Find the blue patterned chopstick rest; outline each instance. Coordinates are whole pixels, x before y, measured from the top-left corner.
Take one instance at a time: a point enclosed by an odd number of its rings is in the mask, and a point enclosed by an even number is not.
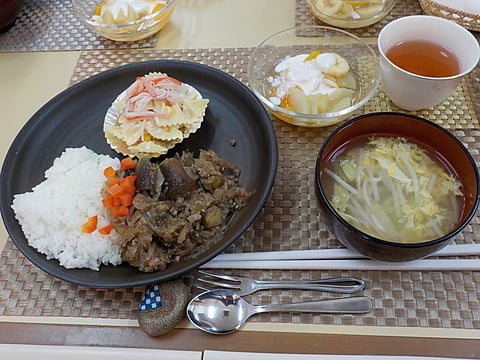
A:
[[[159,285],[155,285],[149,288],[148,288],[144,296],[139,305],[139,310],[145,310],[161,308],[163,306],[160,292]]]
[[[189,299],[190,287],[186,285],[182,278],[167,282],[161,283],[148,287],[138,307],[138,322],[141,329],[150,336],[158,336],[166,333],[173,329],[182,319],[185,313],[186,306]]]

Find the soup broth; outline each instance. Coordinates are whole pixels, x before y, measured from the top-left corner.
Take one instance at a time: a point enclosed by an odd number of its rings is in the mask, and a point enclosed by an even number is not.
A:
[[[414,243],[426,241],[441,237],[451,231],[460,217],[463,200],[460,182],[451,174],[447,168],[419,146],[402,138],[378,136],[348,146],[326,166],[322,175],[322,184],[327,194],[329,201],[342,218],[360,230],[382,240],[403,243]]]
[[[456,56],[448,49],[436,43],[425,41],[402,41],[387,50],[386,55],[392,62],[401,68],[417,75],[432,77],[447,77],[457,75],[460,70],[459,62]]]

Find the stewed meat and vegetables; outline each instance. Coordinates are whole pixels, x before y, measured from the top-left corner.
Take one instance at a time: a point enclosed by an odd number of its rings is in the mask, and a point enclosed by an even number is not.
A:
[[[134,169],[125,172],[123,176],[136,175],[136,192],[129,214],[125,216],[113,217],[112,222],[117,233],[123,261],[127,262],[144,272],[151,272],[165,269],[169,264],[195,255],[196,251],[210,246],[223,235],[229,220],[236,210],[244,206],[250,194],[238,184],[240,172],[235,166],[222,159],[213,150],[201,150],[197,156],[190,152],[184,152],[159,163],[147,158],[139,159]]]

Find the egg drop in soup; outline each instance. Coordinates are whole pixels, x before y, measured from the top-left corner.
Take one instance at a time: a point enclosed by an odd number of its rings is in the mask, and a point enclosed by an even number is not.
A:
[[[322,183],[330,203],[342,218],[361,231],[383,240],[400,243],[416,243],[436,239],[450,232],[459,220],[464,199],[460,183],[448,168],[422,147],[403,138],[382,136],[361,139],[348,144],[330,160],[322,174]]]

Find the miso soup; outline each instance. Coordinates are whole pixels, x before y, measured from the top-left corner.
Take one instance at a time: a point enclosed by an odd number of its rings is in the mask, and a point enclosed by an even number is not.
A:
[[[328,164],[322,175],[322,185],[331,204],[344,220],[360,230],[380,239],[394,242],[409,243],[423,242],[443,236],[453,229],[460,217],[462,205],[464,199],[460,183],[444,164],[418,145],[403,138],[381,136],[377,136],[349,145]]]

